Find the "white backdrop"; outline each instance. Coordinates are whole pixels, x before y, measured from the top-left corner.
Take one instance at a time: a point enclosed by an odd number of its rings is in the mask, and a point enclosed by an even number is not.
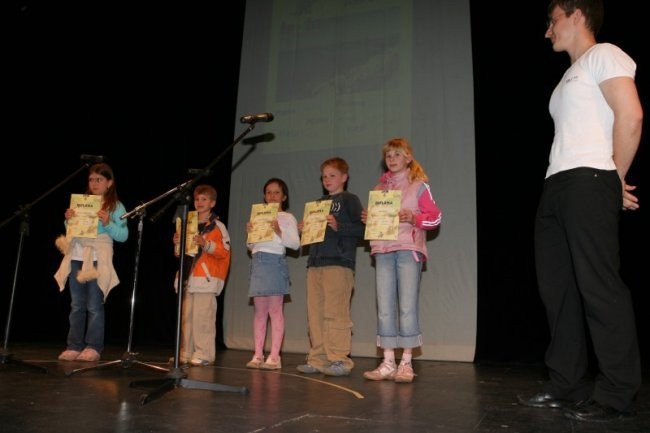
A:
[[[259,123],[234,150],[228,222],[232,243],[233,258],[224,301],[224,342],[229,348],[252,349],[253,308],[247,295],[250,259],[245,244],[245,226],[252,204],[263,202],[262,184],[272,176],[286,180],[290,194],[290,210],[300,221],[305,202],[320,198],[319,163],[332,156],[342,156],[350,165],[349,189],[367,206],[368,195],[381,173],[381,145],[391,137],[406,137],[413,145],[416,159],[422,164],[430,178],[433,195],[443,213],[441,229],[428,243],[429,257],[421,284],[420,319],[424,343],[419,359],[473,361],[475,351],[477,288],[475,164],[471,42],[469,2],[464,0],[333,0],[316,2],[299,0],[251,0],[247,1],[237,109],[239,115],[272,112],[276,118],[270,123]],[[357,252],[356,285],[352,300],[353,356],[380,356],[375,344],[376,316],[373,267],[366,243],[361,242]],[[306,353],[309,347],[305,297],[306,256],[300,252],[290,257],[291,295],[285,304],[286,328],[283,352]],[[237,122],[236,131],[244,132],[246,126]]]

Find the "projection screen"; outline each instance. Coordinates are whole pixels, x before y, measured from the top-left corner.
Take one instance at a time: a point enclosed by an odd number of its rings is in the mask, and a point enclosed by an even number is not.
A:
[[[332,156],[341,156],[351,165],[348,190],[358,195],[364,206],[381,173],[381,146],[392,137],[405,137],[413,144],[415,157],[427,171],[433,195],[443,214],[441,228],[428,242],[429,258],[423,271],[420,298],[420,322],[424,343],[417,357],[430,360],[473,361],[476,341],[477,255],[473,92],[469,1],[462,0],[326,0],[248,0],[246,7],[235,134],[246,133],[245,139],[234,147],[228,222],[232,245],[232,264],[224,295],[223,339],[228,348],[253,350],[253,305],[248,296],[249,254],[246,247],[246,225],[253,204],[263,202],[262,186],[270,177],[279,177],[287,182],[290,194],[290,212],[301,221],[305,202],[321,197],[319,163]],[[367,242],[359,241],[352,306],[353,333],[352,356],[373,357],[381,355],[376,345],[376,317],[374,270]],[[306,252],[289,253],[291,294],[285,301],[286,334],[282,350],[287,353],[307,353],[309,346],[305,300]],[[241,124],[238,116],[268,112],[274,114],[273,122],[255,124],[253,130],[246,134],[247,124]]]

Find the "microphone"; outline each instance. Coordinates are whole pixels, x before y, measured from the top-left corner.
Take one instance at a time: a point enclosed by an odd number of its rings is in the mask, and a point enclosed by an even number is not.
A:
[[[81,154],[80,157],[81,161],[88,162],[101,162],[104,160],[104,156],[100,155]]]
[[[241,123],[247,123],[266,122],[270,122],[274,119],[274,115],[271,113],[261,113],[259,114],[254,114],[242,116],[240,120]]]

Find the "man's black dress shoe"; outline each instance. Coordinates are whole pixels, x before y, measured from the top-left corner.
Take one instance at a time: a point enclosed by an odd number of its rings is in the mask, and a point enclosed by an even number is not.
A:
[[[570,401],[556,398],[548,393],[539,393],[532,395],[518,395],[517,397],[519,404],[529,407],[546,408],[561,408],[571,403]]]
[[[588,422],[608,422],[618,420],[624,420],[634,418],[636,414],[635,411],[631,410],[620,411],[614,408],[599,403],[591,399],[588,399],[571,406],[564,407],[564,416],[569,419]]]

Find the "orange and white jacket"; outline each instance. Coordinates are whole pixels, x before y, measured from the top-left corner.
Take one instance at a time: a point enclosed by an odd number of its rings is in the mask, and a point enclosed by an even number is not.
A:
[[[231,257],[230,244],[230,237],[225,225],[213,216],[200,233],[204,239],[208,241],[205,248],[199,250],[199,254],[193,258],[186,256],[185,258],[192,261],[191,271],[185,287],[188,293],[214,293],[218,296],[223,289],[229,270]],[[176,276],[175,283],[176,288],[177,278]]]

